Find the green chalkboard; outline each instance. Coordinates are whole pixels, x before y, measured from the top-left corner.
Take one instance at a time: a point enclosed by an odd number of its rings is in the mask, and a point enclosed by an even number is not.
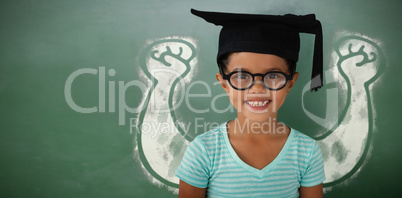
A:
[[[402,174],[398,171],[402,164],[398,113],[402,110],[401,100],[402,88],[400,60],[402,37],[402,3],[398,1],[344,1],[292,0],[280,1],[266,0],[244,1],[237,0],[211,1],[170,1],[140,0],[110,1],[106,0],[64,1],[37,0],[33,1],[1,1],[0,13],[0,197],[177,197],[177,179],[173,174],[189,141],[218,124],[233,118],[236,114],[215,78],[218,71],[215,60],[219,29],[190,14],[190,8],[214,11],[272,14],[304,14],[315,13],[323,25],[324,41],[325,87],[316,93],[308,91],[309,73],[301,76],[279,113],[280,120],[316,139],[323,151],[327,179],[324,184],[325,197],[397,197],[397,185]],[[313,36],[302,34],[299,67],[311,67]]]

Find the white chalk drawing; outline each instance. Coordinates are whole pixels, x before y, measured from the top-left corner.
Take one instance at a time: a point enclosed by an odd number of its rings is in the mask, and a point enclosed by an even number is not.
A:
[[[139,131],[137,138],[137,148],[143,167],[155,178],[154,183],[162,182],[164,184],[171,187],[178,187],[179,180],[174,175],[190,139],[186,134],[177,120],[174,112],[175,106],[183,97],[179,93],[185,94],[178,91],[187,82],[191,79],[192,74],[195,70],[194,66],[197,62],[195,57],[196,53],[196,44],[193,39],[186,37],[170,37],[154,41],[148,45],[140,59],[140,64],[145,75],[150,81],[150,88],[143,101],[144,109],[140,114],[137,122]]]
[[[191,138],[187,136],[175,114],[175,104],[179,104],[183,98],[180,91],[191,79],[197,62],[196,55],[196,43],[193,39],[186,37],[170,37],[151,42],[146,47],[140,58],[140,62],[143,75],[150,83],[148,92],[144,95],[142,105],[144,105],[143,111],[139,115],[137,123],[138,127],[136,150],[144,168],[151,177],[154,183],[163,184],[170,188],[177,188],[179,180],[174,175]],[[306,111],[306,115],[319,124],[328,128],[328,131],[316,139],[322,149],[325,163],[326,180],[323,186],[328,187],[336,185],[352,177],[362,167],[368,155],[373,131],[373,106],[370,95],[371,86],[380,74],[384,65],[384,57],[377,43],[367,37],[348,34],[340,36],[334,44],[334,65],[343,80],[337,79],[344,82],[347,95],[346,105],[339,118],[339,122],[329,124],[324,120]]]
[[[340,183],[350,178],[359,170],[367,159],[369,153],[374,124],[374,106],[370,95],[373,83],[377,80],[384,66],[384,57],[380,48],[377,43],[367,37],[360,35],[345,35],[342,33],[339,39],[334,43],[334,61],[340,75],[337,79],[341,86],[346,87],[346,106],[339,118],[338,122],[333,128],[323,135],[316,138],[323,152],[326,178],[324,186],[330,187]]]

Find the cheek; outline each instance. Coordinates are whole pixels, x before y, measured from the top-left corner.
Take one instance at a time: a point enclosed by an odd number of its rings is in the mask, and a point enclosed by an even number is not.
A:
[[[279,110],[279,109],[283,104],[285,100],[287,95],[286,92],[276,92],[275,94],[274,92],[272,96],[273,102],[272,108],[274,108],[273,111],[275,111],[275,112]]]
[[[240,91],[234,90],[230,90],[230,93],[228,93],[230,100],[233,106],[238,110],[240,110],[237,108],[240,108],[244,100],[243,97],[244,99],[243,93]]]

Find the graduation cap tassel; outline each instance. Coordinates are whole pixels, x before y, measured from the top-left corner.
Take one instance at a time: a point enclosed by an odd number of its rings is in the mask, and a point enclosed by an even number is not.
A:
[[[310,85],[311,91],[316,91],[323,86],[323,41],[322,28],[321,24],[317,19],[317,23],[315,35],[315,44],[313,60],[313,66],[311,79],[311,83]]]

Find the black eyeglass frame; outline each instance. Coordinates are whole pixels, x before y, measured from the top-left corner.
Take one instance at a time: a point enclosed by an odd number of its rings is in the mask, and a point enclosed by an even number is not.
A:
[[[268,72],[264,74],[258,73],[254,74],[247,71],[234,71],[228,74],[227,75],[222,73],[223,79],[228,80],[228,81],[232,88],[236,89],[237,90],[246,90],[253,86],[255,81],[255,77],[257,76],[261,76],[262,78],[262,83],[264,86],[266,88],[273,91],[277,91],[285,87],[288,81],[293,79],[293,75],[289,75],[283,72],[278,71],[274,71]],[[230,79],[232,75],[236,74],[239,73],[246,73],[251,75],[252,77],[252,82],[248,87],[244,88],[238,88],[236,87],[232,84]],[[277,73],[281,74],[285,76],[286,81],[283,86],[280,87],[275,89],[269,87],[265,84],[264,80],[265,76],[273,73]]]

